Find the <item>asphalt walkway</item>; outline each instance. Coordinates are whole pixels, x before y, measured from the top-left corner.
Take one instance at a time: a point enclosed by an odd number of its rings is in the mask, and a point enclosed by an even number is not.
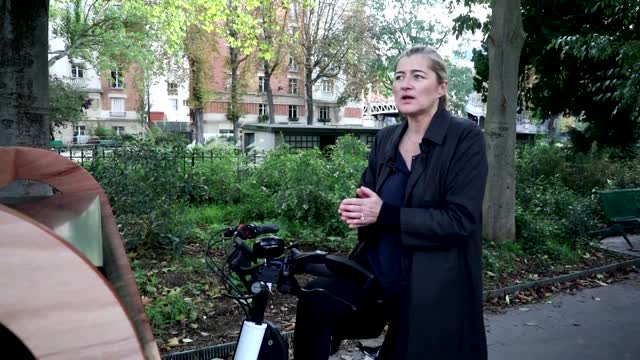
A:
[[[490,360],[512,359],[525,360],[621,360],[640,360],[640,275],[634,274],[631,279],[604,287],[583,290],[574,295],[562,294],[554,297],[547,303],[509,309],[506,313],[486,316]]]
[[[511,308],[500,314],[487,314],[485,318],[490,360],[636,360],[640,360],[640,275],[634,273],[628,280],[602,287],[582,290],[573,295],[561,294],[552,297],[548,302]],[[364,359],[359,352],[345,350],[330,358],[338,360],[359,360]],[[377,341],[367,341],[372,344]]]

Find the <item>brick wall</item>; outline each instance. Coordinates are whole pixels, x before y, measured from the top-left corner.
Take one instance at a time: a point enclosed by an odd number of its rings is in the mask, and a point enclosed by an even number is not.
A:
[[[111,110],[111,103],[109,95],[112,94],[125,95],[125,111],[137,111],[139,107],[139,101],[140,99],[134,77],[137,69],[131,67],[130,70],[124,73],[124,89],[112,89],[110,85],[111,77],[111,73],[109,70],[101,75],[101,85],[103,92],[101,96],[102,108],[104,110]]]

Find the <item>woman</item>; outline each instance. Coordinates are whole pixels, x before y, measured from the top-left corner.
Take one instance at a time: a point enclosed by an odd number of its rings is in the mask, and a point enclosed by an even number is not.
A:
[[[339,208],[340,217],[349,227],[358,229],[359,243],[350,257],[372,271],[379,281],[379,289],[361,293],[343,279],[328,279],[313,283],[310,287],[321,287],[361,305],[356,312],[336,307],[326,300],[300,298],[294,346],[295,359],[327,359],[327,342],[335,344],[341,339],[375,336],[388,324],[382,355],[383,360],[487,360],[487,352],[482,310],[481,255],[481,215],[487,172],[487,165],[483,133],[474,122],[452,116],[446,111],[448,79],[444,61],[434,50],[424,47],[415,47],[404,53],[396,64],[393,93],[397,108],[408,119],[403,123],[381,129],[378,133],[355,198],[344,199]],[[315,310],[316,316],[308,315]]]

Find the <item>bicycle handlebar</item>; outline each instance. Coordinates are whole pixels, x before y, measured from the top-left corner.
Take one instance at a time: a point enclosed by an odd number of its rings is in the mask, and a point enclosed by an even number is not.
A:
[[[323,277],[339,276],[350,280],[364,288],[371,286],[375,280],[374,275],[359,264],[345,257],[328,254],[322,251],[308,252],[302,252],[295,246],[289,246],[289,254],[285,254],[284,241],[276,236],[261,238],[254,243],[252,250],[244,240],[255,238],[263,234],[274,233],[278,231],[278,225],[268,225],[242,224],[236,227],[227,228],[223,230],[223,237],[233,237],[233,242],[235,249],[227,258],[226,262],[230,265],[230,269],[239,275],[248,293],[253,292],[257,294],[252,286],[258,283],[272,283],[277,285],[279,291],[299,296],[304,292],[317,290],[306,290],[299,286],[294,276],[301,274]],[[346,301],[328,292],[324,291],[336,299],[353,306]],[[258,259],[264,259],[264,263],[258,264]],[[263,287],[257,287],[259,293]]]

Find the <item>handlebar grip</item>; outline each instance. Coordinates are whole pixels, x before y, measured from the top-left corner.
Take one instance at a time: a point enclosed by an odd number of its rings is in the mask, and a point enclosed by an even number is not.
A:
[[[256,224],[242,224],[237,227],[237,234],[240,238],[244,240],[256,238],[257,236],[269,233],[275,233],[279,231],[279,227],[274,224],[254,225]]]
[[[261,225],[257,225],[255,226],[256,236],[264,234],[272,233],[276,233],[280,230],[279,229],[278,225],[274,224],[265,224]]]

